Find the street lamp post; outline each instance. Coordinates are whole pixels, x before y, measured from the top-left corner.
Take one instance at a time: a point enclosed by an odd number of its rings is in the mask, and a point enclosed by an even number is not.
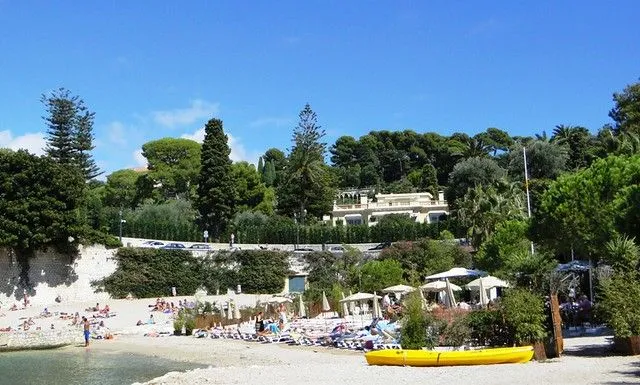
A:
[[[297,215],[298,214],[294,213],[294,222],[296,229],[296,242],[294,246],[294,250],[298,248],[299,242],[299,228],[298,224]]]
[[[527,166],[526,147],[523,146],[524,171],[525,181],[526,196],[527,202],[527,207],[528,217],[530,220],[531,216],[530,197],[528,185],[528,170]],[[532,256],[534,253],[534,245],[532,240],[530,247]]]
[[[119,241],[122,242],[122,229],[123,223],[126,223],[126,220],[122,219],[122,214],[123,214],[122,210],[119,210]]]

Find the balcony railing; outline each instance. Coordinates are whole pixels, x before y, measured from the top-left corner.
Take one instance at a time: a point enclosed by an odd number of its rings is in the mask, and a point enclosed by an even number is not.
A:
[[[334,210],[355,210],[370,209],[396,207],[420,207],[443,206],[447,206],[446,201],[433,201],[421,202],[415,201],[413,202],[372,202],[365,204],[338,204],[334,205]]]

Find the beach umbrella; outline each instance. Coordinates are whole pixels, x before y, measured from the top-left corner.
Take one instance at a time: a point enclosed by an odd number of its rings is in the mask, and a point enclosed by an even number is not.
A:
[[[322,310],[323,312],[327,312],[331,310],[328,300],[324,291],[323,290],[322,297]]]
[[[267,302],[267,303],[272,304],[289,303],[291,303],[293,302],[290,298],[282,297],[271,297]]]
[[[463,268],[459,267],[455,267],[447,271],[431,275],[426,277],[425,279],[441,279],[458,277],[481,276],[486,275],[486,273],[482,271]]]
[[[482,284],[485,289],[490,289],[496,287],[509,287],[509,283],[498,278],[493,276],[485,276],[487,277],[482,277],[474,280],[468,283],[466,287],[471,290],[479,290],[480,284]]]
[[[486,290],[482,279],[480,279],[479,286],[479,302],[482,307],[487,306],[489,301],[488,298]]]
[[[343,316],[348,316],[349,314],[349,310],[348,303],[344,302],[342,304]],[[342,299],[346,298],[344,292],[342,292]]]
[[[227,304],[227,319],[229,320],[233,320],[232,304],[229,301]]]
[[[421,298],[422,308],[425,309],[426,307],[426,300],[423,292],[420,288],[419,293],[419,294]]]
[[[462,288],[454,284],[449,283],[447,279],[446,283],[445,281],[434,281],[420,286],[420,288],[426,291],[431,292],[437,292],[446,291],[448,286],[447,287],[447,282],[453,291],[460,291],[463,289]]]
[[[226,315],[224,309],[223,303],[219,303],[220,316],[222,320],[223,319],[227,316]]]
[[[298,296],[299,302],[299,317],[302,318],[306,316],[305,305],[304,306],[303,298],[302,294]]]
[[[241,319],[241,315],[239,307],[237,304],[234,304],[234,319]]]
[[[402,284],[398,284],[400,285],[389,286],[391,287],[384,288],[381,292],[386,293],[392,293],[403,294],[411,292],[415,290],[415,288],[414,287]]]
[[[376,298],[377,296],[375,291],[374,294],[373,304],[372,317],[375,318],[381,318],[382,316],[380,306],[377,299]]]
[[[446,292],[449,305],[452,308],[456,307],[457,305],[454,295],[453,290],[450,283],[448,279],[446,279],[446,285],[447,287]]]
[[[374,299],[380,299],[381,297],[375,294],[365,293],[360,292],[353,294],[339,301],[342,303],[343,302],[357,302],[366,301]]]
[[[350,314],[355,315],[355,302],[349,302],[348,305]],[[353,294],[351,290],[349,292],[349,296],[351,296]]]

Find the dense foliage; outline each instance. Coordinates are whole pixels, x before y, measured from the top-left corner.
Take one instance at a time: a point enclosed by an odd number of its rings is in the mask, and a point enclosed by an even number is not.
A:
[[[0,223],[0,246],[6,246],[14,249],[21,267],[20,281],[19,286],[30,289],[30,284],[28,280],[29,260],[38,249],[54,246],[66,251],[73,249],[85,232],[85,227],[79,212],[84,183],[83,176],[78,168],[61,166],[48,157],[38,157],[21,150],[16,152],[8,150],[0,150]]]
[[[115,256],[119,266],[115,272],[101,281],[95,282],[95,286],[103,289],[115,298],[123,298],[129,293],[137,297],[155,297],[169,295],[173,286],[180,295],[193,295],[198,288],[203,287],[213,294],[219,291],[225,293],[228,288],[235,289],[240,284],[244,293],[276,293],[282,291],[289,269],[286,254],[268,251],[254,250],[212,254],[204,258],[193,255],[190,251],[136,248],[120,248]]]
[[[120,248],[115,257],[118,264],[117,271],[96,284],[115,298],[124,298],[130,293],[135,297],[144,298],[170,295],[172,287],[176,287],[177,292],[182,295],[192,295],[201,284],[198,273],[201,263],[191,252],[180,250],[148,249],[140,248]]]
[[[562,253],[569,254],[572,248],[580,255],[590,255],[597,258],[603,255],[603,245],[619,232],[631,236],[638,236],[637,218],[640,218],[640,206],[636,205],[638,187],[640,179],[640,155],[630,156],[612,156],[597,161],[588,168],[572,174],[564,175],[551,185],[543,195],[541,205],[533,221],[533,234],[536,240]]]

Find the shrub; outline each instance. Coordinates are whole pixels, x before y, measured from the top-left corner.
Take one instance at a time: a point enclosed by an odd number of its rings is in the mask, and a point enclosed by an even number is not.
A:
[[[504,319],[502,312],[498,310],[477,310],[469,313],[466,318],[466,322],[471,331],[470,337],[474,344],[478,346],[505,346],[513,344],[512,339],[509,334],[510,333]]]
[[[182,329],[184,326],[184,321],[181,317],[177,317],[174,321],[173,323],[174,331],[174,335],[181,335],[182,333]]]
[[[103,286],[104,290],[116,298],[123,298],[129,293],[138,298],[165,296],[169,293],[171,287],[176,287],[181,294],[188,295],[193,295],[200,284],[201,279],[200,272],[200,263],[190,252],[181,250],[150,249],[136,248],[120,248],[115,255],[118,265],[114,273],[100,281],[94,282],[94,286]]]
[[[84,235],[81,239],[81,243],[89,245],[94,244],[99,244],[103,245],[108,249],[110,249],[122,247],[122,243],[120,241],[118,237],[108,234],[104,232],[93,229],[87,229]]]
[[[603,281],[600,290],[597,310],[603,318],[613,330],[616,337],[627,337],[640,335],[640,300],[640,282],[638,275],[635,271],[627,271],[625,272],[617,272],[611,277]]]
[[[260,250],[254,250],[250,251],[241,251],[233,253],[240,266],[237,273],[238,284],[242,285],[243,292],[252,294],[269,293],[280,293],[284,288],[284,279],[288,276],[289,266],[288,257],[286,253]]]
[[[441,341],[443,345],[450,346],[461,346],[471,340],[472,331],[465,316],[454,319],[455,320],[447,325],[441,335]]]
[[[192,335],[192,333],[195,328],[196,322],[195,317],[191,314],[187,314],[186,317],[184,325],[185,327],[185,334],[188,336]]]
[[[408,295],[404,303],[405,305],[405,315],[402,321],[403,323],[401,330],[401,344],[404,349],[421,349],[428,344],[427,337],[427,328],[429,325],[422,307],[422,301],[419,295],[415,292]],[[433,347],[433,343],[431,342],[428,347]]]
[[[519,345],[525,345],[541,341],[546,337],[545,322],[546,318],[543,299],[528,290],[522,289],[515,289],[508,292],[502,300],[501,306],[505,321],[509,328],[514,342]]]

